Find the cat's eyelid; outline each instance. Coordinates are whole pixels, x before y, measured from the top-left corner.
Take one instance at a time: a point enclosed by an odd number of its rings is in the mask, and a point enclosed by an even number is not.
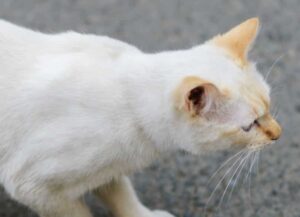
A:
[[[253,123],[258,126],[260,125],[258,121],[258,117],[257,119],[255,119]]]
[[[240,127],[244,130],[242,131],[249,132],[253,127],[254,126],[256,125],[259,126],[258,118],[255,119],[255,120],[248,125],[246,126],[244,126]]]

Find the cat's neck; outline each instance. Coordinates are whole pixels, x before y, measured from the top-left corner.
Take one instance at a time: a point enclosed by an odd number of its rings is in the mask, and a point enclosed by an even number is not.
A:
[[[124,57],[123,62],[126,73],[121,73],[123,74],[122,78],[126,84],[126,95],[128,95],[127,99],[131,107],[137,122],[143,130],[149,141],[151,141],[156,148],[163,152],[168,152],[180,149],[180,135],[174,137],[177,131],[175,130],[183,126],[177,125],[180,121],[176,122],[176,118],[174,119],[175,112],[172,99],[172,91],[180,79],[181,75],[172,74],[167,72],[168,69],[164,67],[162,59],[165,54],[141,54],[130,55]],[[170,138],[179,138],[175,141]]]

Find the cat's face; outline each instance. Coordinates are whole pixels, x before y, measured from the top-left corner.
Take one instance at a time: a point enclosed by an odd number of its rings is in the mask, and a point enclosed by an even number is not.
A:
[[[234,146],[241,148],[260,148],[271,143],[279,138],[281,133],[281,128],[270,112],[270,92],[269,87],[262,76],[258,73],[254,65],[247,59],[247,53],[254,42],[259,26],[258,18],[253,18],[243,23],[224,34],[216,37],[199,47],[193,48],[194,56],[201,56],[201,58],[190,70],[198,71],[184,77],[174,92],[174,96],[176,107],[180,115],[188,125],[189,135],[194,138],[192,143],[195,147],[187,147],[186,149],[193,152],[203,148],[212,150],[228,148]]]

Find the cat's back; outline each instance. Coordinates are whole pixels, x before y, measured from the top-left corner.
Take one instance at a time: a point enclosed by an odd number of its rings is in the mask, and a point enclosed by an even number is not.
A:
[[[8,71],[10,66],[21,65],[27,69],[26,65],[35,64],[40,60],[38,58],[44,55],[51,55],[82,53],[94,55],[100,58],[115,58],[127,51],[132,52],[140,52],[137,48],[121,41],[107,37],[89,34],[82,34],[70,31],[57,34],[46,34],[22,27],[0,19],[0,64],[2,69],[6,66],[6,70],[0,70],[2,74]]]
[[[23,46],[29,43],[37,42],[39,42],[35,40],[40,40],[43,34],[23,27],[14,24],[7,21],[3,20],[0,19],[0,44],[1,50],[3,49],[7,49],[10,47],[14,46],[18,46],[25,47]]]
[[[0,21],[0,139],[0,184],[9,185],[10,179],[20,172],[31,174],[29,168],[23,169],[23,166],[29,165],[33,168],[41,166],[43,161],[53,160],[55,165],[59,165],[59,168],[69,168],[55,163],[55,161],[68,163],[68,159],[73,160],[75,155],[78,157],[87,144],[101,152],[102,148],[99,144],[110,142],[110,138],[115,141],[125,141],[129,134],[135,134],[134,130],[130,131],[131,121],[131,113],[124,96],[124,85],[118,76],[124,72],[124,64],[120,66],[123,54],[129,53],[130,59],[132,52],[139,55],[140,51],[134,47],[125,43],[107,37],[69,32],[54,34],[44,34],[19,27],[4,21]],[[128,129],[118,136],[107,136],[121,127]],[[86,162],[93,162],[95,151],[89,153],[90,159],[85,159]]]
[[[15,60],[14,64],[21,63],[21,59],[30,56],[34,55],[35,51],[40,43],[45,40],[44,34],[27,29],[13,24],[3,20],[0,20],[0,59],[1,69],[5,65],[11,64]]]
[[[46,34],[21,27],[0,19],[0,91],[0,98],[4,91],[12,90],[21,85],[27,80],[34,80],[43,77],[43,73],[47,72],[47,76],[64,76],[63,74],[77,67],[76,71],[89,71],[89,68],[96,67],[99,71],[108,64],[114,63],[119,57],[128,52],[141,53],[138,49],[126,43],[108,37],[89,34],[82,34],[72,31],[55,34]],[[88,65],[92,67],[84,67]]]
[[[21,99],[31,99],[33,95],[39,94],[42,98],[44,93],[48,93],[54,91],[53,86],[58,87],[66,91],[67,86],[76,88],[69,81],[79,80],[80,84],[86,81],[86,84],[92,80],[97,81],[100,86],[110,83],[108,76],[115,71],[118,61],[124,53],[141,53],[138,49],[126,43],[108,37],[89,34],[82,34],[74,32],[66,32],[55,34],[46,34],[21,27],[0,19],[0,101],[2,114],[10,110],[5,105],[10,106],[12,100],[15,100],[14,104],[20,104]]]
[[[70,81],[73,77],[81,76],[81,80],[94,78],[105,80],[106,75],[113,72],[117,62],[124,53],[141,53],[137,48],[121,41],[104,36],[88,34],[82,34],[72,31],[55,34],[47,34],[35,31],[22,27],[16,25],[0,19],[0,104],[6,104],[8,98],[13,98],[18,100],[19,94],[24,94],[24,89],[28,92],[36,92],[35,87],[41,87],[45,90],[56,81],[63,80],[68,77]]]
[[[55,122],[59,117],[74,121],[76,119],[84,120],[76,115],[79,110],[90,108],[95,108],[103,112],[107,107],[111,107],[110,103],[121,102],[113,99],[119,96],[122,91],[118,91],[110,86],[116,85],[114,73],[118,60],[125,53],[139,53],[140,51],[134,47],[125,43],[107,37],[69,32],[57,34],[45,34],[26,29],[7,22],[0,20],[0,133],[0,166],[4,155],[8,150],[16,149],[28,132],[34,132],[50,122]],[[67,121],[59,121],[66,125]],[[94,100],[97,93],[97,101]]]

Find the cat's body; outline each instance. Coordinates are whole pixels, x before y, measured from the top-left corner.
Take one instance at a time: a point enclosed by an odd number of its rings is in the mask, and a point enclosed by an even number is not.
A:
[[[238,91],[240,85],[236,85],[243,77],[239,76],[239,67],[225,55],[223,50],[216,46],[208,43],[189,51],[180,51],[155,54],[146,54],[131,45],[105,37],[90,35],[83,35],[71,32],[55,35],[48,35],[21,28],[0,20],[0,181],[11,196],[20,202],[27,205],[44,217],[90,217],[88,210],[77,200],[86,192],[94,189],[118,217],[136,217],[169,216],[163,212],[151,212],[139,203],[125,175],[149,165],[163,153],[182,149],[197,153],[207,150],[214,150],[228,147],[241,139],[232,139],[231,136],[223,137],[223,130],[230,125],[232,134],[233,126],[243,126],[252,122],[253,116],[249,108],[238,100],[228,103],[220,115],[215,112],[207,112],[205,106],[201,106],[210,122],[192,123],[195,113],[202,113],[192,109],[190,104],[185,109],[194,113],[190,115],[178,115],[183,106],[179,94],[191,83],[194,87],[198,78],[188,78],[184,85],[179,86],[184,78],[196,75],[221,88],[231,87],[230,94]],[[248,66],[254,73],[250,80],[262,82],[257,86],[267,92],[268,88],[252,66]],[[225,72],[230,72],[231,76],[220,78]],[[261,117],[265,112],[258,108],[257,112]],[[213,61],[222,62],[221,66],[213,64]],[[211,107],[214,103],[207,102]],[[269,97],[267,93],[262,97]]]
[[[130,101],[126,92],[131,91],[124,87],[125,77],[121,75],[127,71],[125,60],[126,56],[140,52],[129,46],[117,41],[103,37],[85,36],[74,33],[67,33],[62,35],[52,36],[36,34],[36,38],[30,42],[12,41],[11,44],[3,42],[5,48],[1,47],[0,65],[6,67],[1,69],[0,86],[1,140],[0,152],[2,156],[0,168],[0,176],[5,185],[10,186],[19,181],[24,182],[26,178],[31,179],[37,174],[44,184],[49,180],[49,185],[56,185],[63,189],[66,183],[66,194],[74,197],[109,181],[114,177],[146,165],[157,153],[138,125],[133,106]],[[15,193],[15,189],[9,189],[9,193]],[[5,66],[9,61],[14,64]],[[7,55],[9,51],[15,56]],[[88,178],[89,182],[81,181]],[[17,62],[15,57],[20,58]],[[127,159],[136,159],[131,161]]]

